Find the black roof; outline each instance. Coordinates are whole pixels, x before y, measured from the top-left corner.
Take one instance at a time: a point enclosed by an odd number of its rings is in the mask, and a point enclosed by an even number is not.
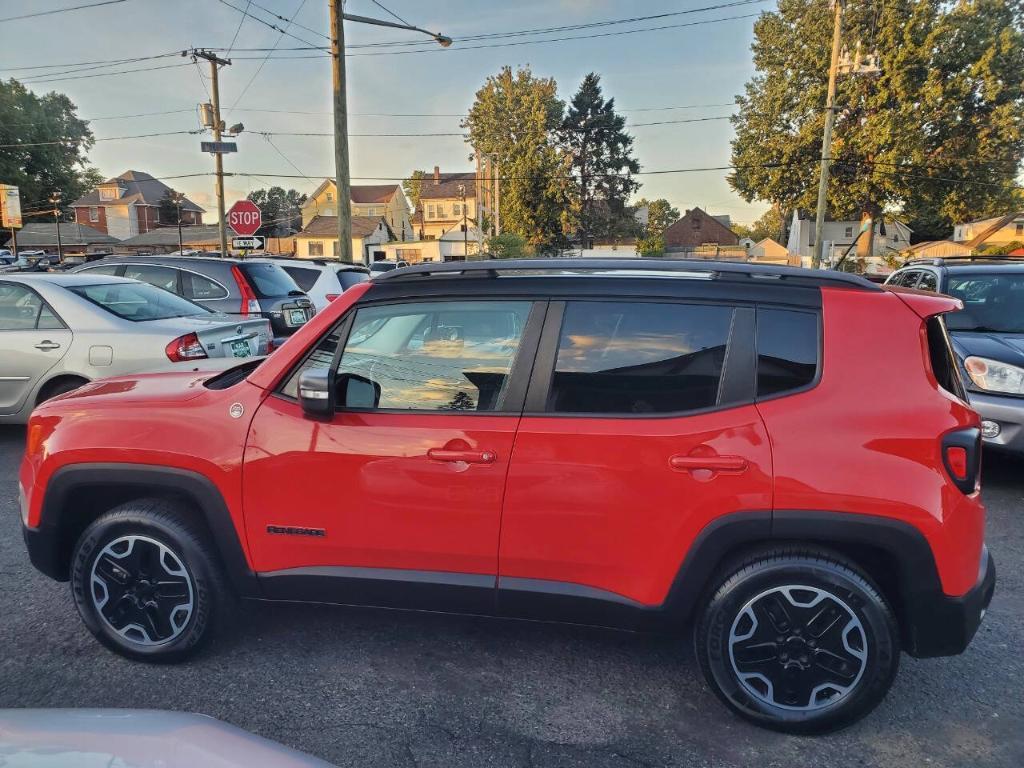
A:
[[[810,287],[832,286],[871,291],[882,291],[879,286],[862,277],[844,272],[730,261],[647,258],[538,258],[416,264],[389,271],[375,277],[375,282],[382,283],[417,281],[465,277],[481,278],[530,277],[596,276],[666,278],[688,277],[724,281]]]

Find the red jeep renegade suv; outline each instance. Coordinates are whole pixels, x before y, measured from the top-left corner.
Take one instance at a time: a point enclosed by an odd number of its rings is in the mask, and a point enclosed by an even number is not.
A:
[[[42,405],[31,418],[20,479],[25,538],[33,564],[53,579],[70,581],[81,619],[105,646],[137,660],[180,660],[206,640],[233,596],[439,610],[639,628],[693,626],[696,657],[712,690],[737,713],[764,725],[794,732],[819,732],[847,724],[874,708],[893,682],[901,650],[919,657],[958,654],[968,645],[992,596],[995,574],[983,537],[978,418],[965,403],[941,315],[960,306],[950,297],[880,287],[841,273],[710,262],[573,259],[421,265],[393,271],[351,289],[268,358],[215,376],[174,372],[97,381]]]

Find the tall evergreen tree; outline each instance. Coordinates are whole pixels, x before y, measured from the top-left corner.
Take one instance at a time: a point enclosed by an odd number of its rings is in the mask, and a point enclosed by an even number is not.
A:
[[[890,3],[848,0],[844,17],[844,41],[878,53],[881,72],[877,76],[851,75],[840,77],[833,147],[834,166],[828,201],[832,218],[856,218],[865,213],[876,217],[884,211],[903,212],[912,227],[934,236],[950,234],[952,222],[1003,212],[1013,204],[1014,186],[1024,155],[1024,4],[1021,0],[902,0]],[[830,5],[826,0],[779,0],[777,11],[762,15],[755,24],[753,50],[756,73],[737,101],[730,184],[746,199],[771,202],[779,219],[787,220],[793,208],[815,206],[832,28]]]
[[[558,131],[561,148],[567,159],[572,180],[573,205],[570,211],[569,222],[582,244],[593,238],[606,238],[631,233],[637,228],[626,200],[640,185],[631,177],[641,169],[639,163],[632,155],[633,138],[625,131],[625,118],[615,112],[614,99],[604,99],[600,83],[600,76],[592,72],[585,77],[572,100]]]
[[[560,249],[565,243],[562,220],[567,203],[564,179],[565,171],[563,161],[552,139],[552,132],[561,122],[564,106],[557,96],[557,86],[553,79],[535,77],[528,67],[514,70],[505,66],[497,75],[489,77],[477,94],[463,127],[468,129],[470,142],[476,152],[497,154],[499,163],[501,205],[500,218],[503,231],[519,234],[534,248],[543,252]]]

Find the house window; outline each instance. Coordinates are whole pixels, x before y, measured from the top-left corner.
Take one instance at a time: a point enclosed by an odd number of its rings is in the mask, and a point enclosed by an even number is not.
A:
[[[323,241],[310,241],[308,245],[308,252],[309,256],[323,256]]]
[[[159,223],[160,221],[159,213],[159,209],[155,209],[153,210],[154,218],[154,223]]]
[[[367,210],[367,215],[373,217],[379,215],[378,213],[378,209],[375,207],[369,207]]]
[[[335,239],[332,243],[332,253],[334,258],[338,258],[339,254],[339,241]]]
[[[331,204],[334,200],[334,194],[331,192],[327,192],[326,195],[326,202]]]
[[[461,204],[455,203],[453,206],[453,217],[459,217],[462,215]]]
[[[105,187],[107,188],[100,188],[99,193],[101,200],[115,200],[115,192],[113,188]]]
[[[1017,237],[1024,236],[1024,223],[1015,223],[1015,234]]]
[[[436,210],[434,205],[427,205],[427,218],[431,219],[435,218],[435,210]]]
[[[445,217],[444,207],[443,204],[437,204],[437,218],[440,219],[446,218]]]
[[[89,207],[89,221],[94,223],[99,221],[99,207]]]
[[[851,226],[847,226],[849,227],[845,227],[844,234],[845,237],[849,238],[853,236],[853,227]]]

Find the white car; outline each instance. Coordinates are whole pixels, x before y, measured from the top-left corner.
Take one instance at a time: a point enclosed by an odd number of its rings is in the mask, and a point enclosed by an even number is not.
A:
[[[279,265],[309,297],[318,313],[324,309],[346,290],[358,284],[369,280],[370,272],[365,266],[328,259],[311,259],[260,257],[248,259],[245,261],[270,262]]]
[[[0,423],[24,423],[36,404],[96,379],[131,373],[176,370],[220,370],[236,365],[240,358],[252,358],[268,354],[271,337],[269,322],[265,318],[237,320],[212,311],[174,294],[140,281],[103,275],[47,273],[0,274]]]

